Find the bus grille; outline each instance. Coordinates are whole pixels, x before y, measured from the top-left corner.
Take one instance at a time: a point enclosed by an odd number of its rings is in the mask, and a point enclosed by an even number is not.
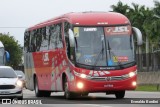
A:
[[[112,76],[110,77],[91,77],[91,80],[100,81],[111,81],[118,80],[122,80],[127,79],[121,76]]]
[[[0,89],[14,89],[16,87],[13,85],[0,85]]]

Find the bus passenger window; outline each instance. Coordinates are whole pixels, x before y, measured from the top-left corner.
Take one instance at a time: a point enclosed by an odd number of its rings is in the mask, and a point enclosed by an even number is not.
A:
[[[24,39],[24,52],[29,52],[29,46],[30,36],[30,32],[29,31],[25,32],[24,36],[25,34]]]
[[[56,29],[56,44],[57,48],[62,48],[63,47],[62,38],[61,28],[61,24],[57,24]]]
[[[37,30],[36,43],[36,51],[40,51],[41,43],[42,42],[41,29],[39,29]]]
[[[41,44],[40,51],[47,50],[48,50],[48,45],[49,39],[49,35],[46,35],[46,27],[45,27],[43,28],[42,29],[42,33],[41,31],[42,36],[42,40]]]
[[[56,47],[55,43],[56,45],[56,35],[55,30],[56,32],[55,27],[55,25],[52,25],[50,28],[50,34],[51,32],[50,37],[50,44],[49,42],[50,46],[49,44],[49,49],[55,49]]]
[[[66,46],[66,49],[69,60],[70,58],[70,50],[69,37],[68,31],[69,29],[69,25],[70,24],[66,23],[64,25],[64,33]]]
[[[37,31],[33,30],[35,31],[31,31],[30,39],[31,37],[30,50],[31,52],[35,52],[36,50],[36,37],[35,32]]]
[[[62,38],[61,28],[61,24],[55,24],[57,25],[52,25],[50,28],[50,33],[51,31],[50,36],[50,42],[49,45],[50,43],[49,48],[50,49],[62,48],[63,47]]]

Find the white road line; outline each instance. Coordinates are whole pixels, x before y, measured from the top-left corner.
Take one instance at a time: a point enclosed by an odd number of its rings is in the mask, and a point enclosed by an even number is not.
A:
[[[91,106],[94,107],[92,106],[97,107],[113,107],[111,106],[100,105],[94,104],[81,104],[87,106]]]

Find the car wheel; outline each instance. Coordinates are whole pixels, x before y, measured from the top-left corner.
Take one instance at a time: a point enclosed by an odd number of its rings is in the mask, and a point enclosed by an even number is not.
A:
[[[119,91],[115,92],[115,95],[117,99],[121,99],[124,98],[125,94],[125,91]]]
[[[23,100],[23,96],[19,97],[18,96],[18,100]]]

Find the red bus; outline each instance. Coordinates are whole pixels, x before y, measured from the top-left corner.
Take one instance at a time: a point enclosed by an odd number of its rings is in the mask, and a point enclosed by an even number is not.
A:
[[[142,45],[142,35],[139,29],[131,26],[130,21],[123,15],[118,13],[110,12],[83,12],[79,13],[69,13],[46,21],[26,29],[24,39],[24,64],[26,80],[26,87],[31,90],[35,90],[36,97],[44,96],[46,97],[50,96],[51,92],[64,92],[64,96],[69,99],[79,96],[84,96],[94,92],[103,92],[107,94],[115,94],[116,98],[124,98],[126,90],[133,90],[136,88],[137,68],[135,58],[135,51],[134,42],[138,45]],[[135,38],[137,38],[135,42]]]

